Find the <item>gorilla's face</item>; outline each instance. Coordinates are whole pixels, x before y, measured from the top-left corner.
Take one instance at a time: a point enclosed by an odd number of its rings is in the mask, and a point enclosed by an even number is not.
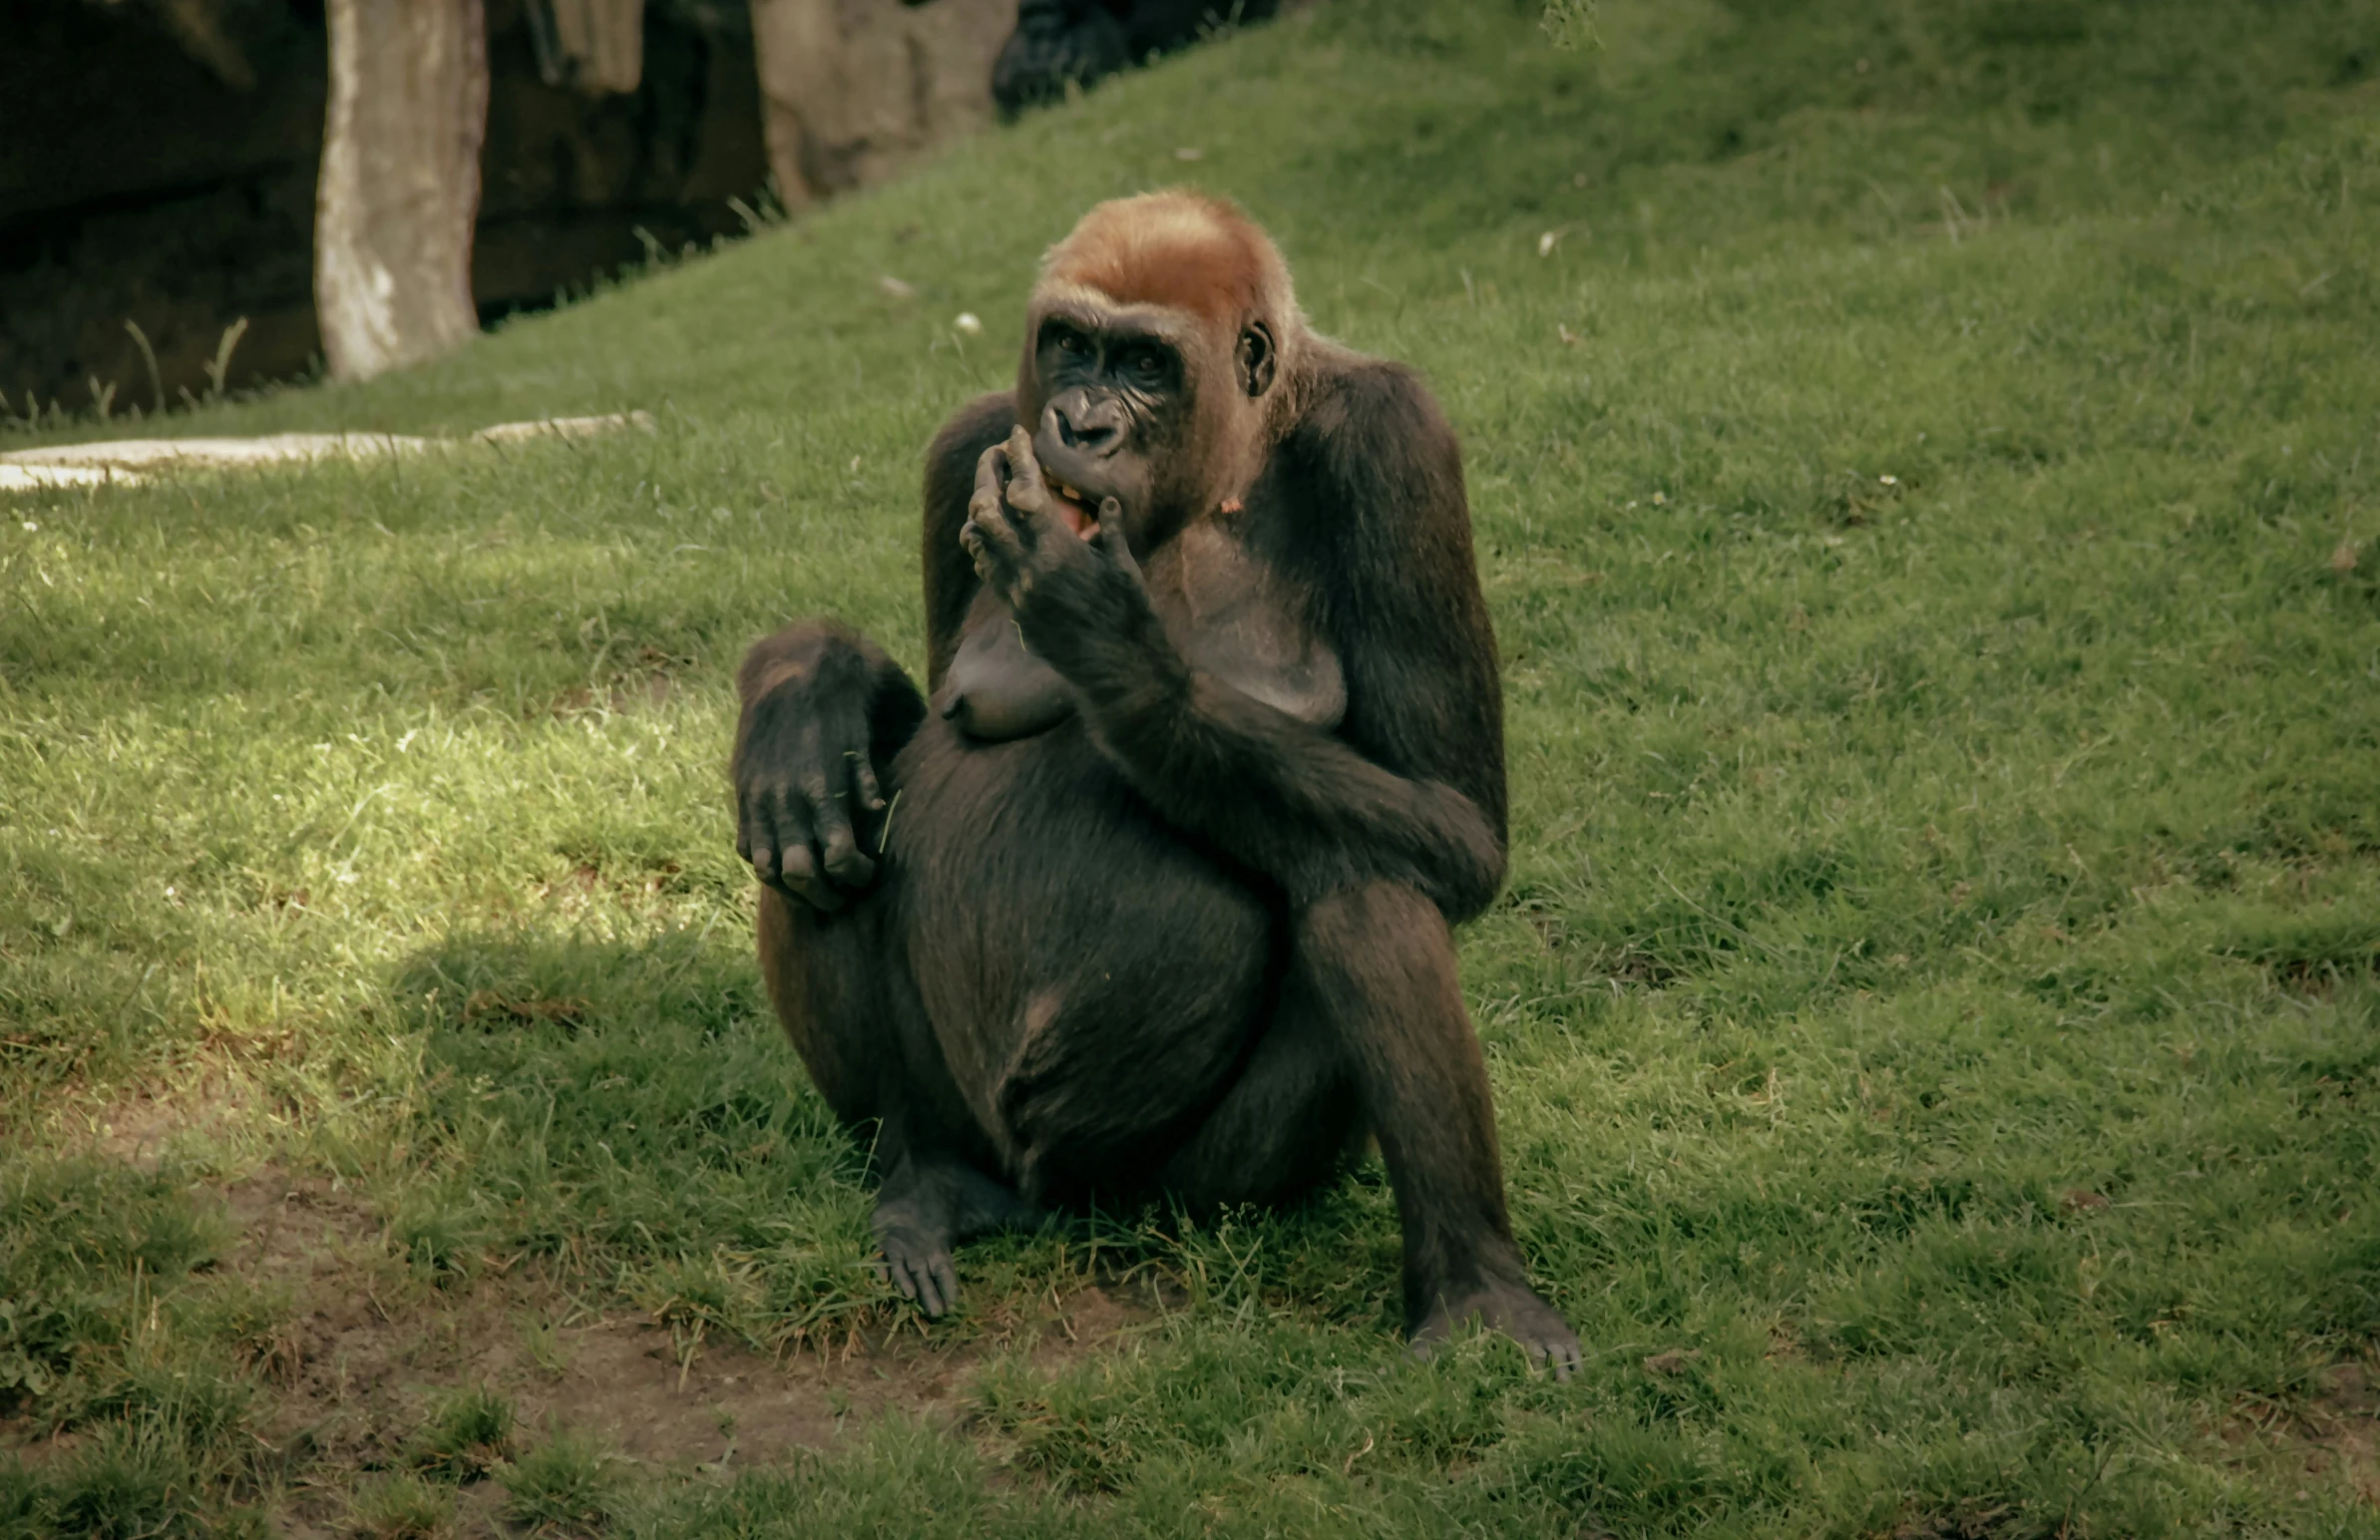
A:
[[[1164,468],[1180,460],[1196,404],[1196,382],[1180,341],[1160,320],[1060,311],[1044,316],[1035,339],[1034,368],[1043,409],[1034,428],[1034,453],[1052,490],[1090,515],[1110,496],[1120,504],[1128,533],[1138,546],[1172,489]]]

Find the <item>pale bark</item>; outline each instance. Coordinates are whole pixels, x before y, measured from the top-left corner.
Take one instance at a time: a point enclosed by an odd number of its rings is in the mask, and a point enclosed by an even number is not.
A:
[[[478,325],[470,284],[470,256],[480,192],[479,155],[486,122],[488,78],[483,0],[328,0],[330,94],[317,197],[315,294],[326,359],[334,379],[363,379],[443,353],[477,335]]]
[[[550,85],[575,87],[590,94],[629,94],[637,90],[641,73],[643,0],[531,0],[530,15],[537,42],[542,75]]]
[[[751,18],[764,108],[770,166],[784,203],[793,207],[830,193],[884,181],[933,145],[989,125],[994,116],[990,86],[992,63],[1015,24],[1016,0],[934,0],[914,7],[897,0],[751,0]]]

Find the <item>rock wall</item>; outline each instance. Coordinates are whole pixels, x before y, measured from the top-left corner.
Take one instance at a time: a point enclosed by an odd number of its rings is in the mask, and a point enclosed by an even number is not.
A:
[[[166,402],[207,389],[207,369],[227,328],[247,319],[229,363],[227,387],[307,374],[322,349],[312,301],[313,218],[326,93],[327,43],[319,0],[248,0],[218,7],[224,48],[203,56],[168,26],[168,7],[83,0],[0,0],[0,391],[18,416],[31,396],[81,411],[113,386],[112,409],[153,408],[157,394],[128,318],[152,340]],[[471,286],[481,320],[542,305],[647,256],[646,237],[668,250],[743,228],[727,198],[755,199],[768,175],[752,39],[736,7],[647,6],[640,85],[632,95],[595,96],[543,82],[520,0],[488,0],[491,91]]]
[[[82,411],[103,395],[117,412],[202,394],[225,331],[244,317],[225,386],[307,375],[323,350],[313,302],[315,201],[326,100],[327,42],[320,0],[0,0],[0,393],[15,416],[32,400]],[[480,321],[546,305],[649,256],[744,228],[729,198],[757,206],[770,177],[788,208],[889,178],[936,145],[992,123],[992,66],[1018,22],[1014,0],[645,0],[635,91],[608,95],[544,79],[525,0],[486,0],[490,92],[470,283]],[[130,319],[155,346],[156,378],[129,330]],[[193,38],[191,17],[206,18],[211,37]]]
[[[788,206],[886,180],[935,144],[987,127],[993,119],[991,83],[993,62],[1016,24],[1017,0],[751,0],[750,17],[765,115],[769,164]]]

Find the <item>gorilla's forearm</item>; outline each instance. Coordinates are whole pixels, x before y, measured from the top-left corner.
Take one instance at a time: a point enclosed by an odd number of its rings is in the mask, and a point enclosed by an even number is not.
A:
[[[1113,631],[1037,641],[1079,692],[1093,740],[1165,819],[1212,842],[1236,861],[1273,878],[1299,906],[1356,884],[1380,879],[1407,883],[1423,893],[1451,920],[1471,919],[1490,904],[1504,877],[1507,853],[1490,821],[1472,801],[1442,783],[1399,776],[1328,733],[1189,665],[1144,602]]]

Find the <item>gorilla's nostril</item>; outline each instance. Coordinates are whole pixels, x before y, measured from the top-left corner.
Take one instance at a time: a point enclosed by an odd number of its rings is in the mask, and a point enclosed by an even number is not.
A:
[[[1120,442],[1123,426],[1112,404],[1077,398],[1054,401],[1048,405],[1046,420],[1059,443],[1066,448],[1091,453],[1108,453]]]
[[[1057,416],[1060,441],[1069,448],[1091,450],[1096,450],[1112,442],[1117,436],[1117,430],[1111,425],[1090,421],[1079,422],[1061,411]]]

